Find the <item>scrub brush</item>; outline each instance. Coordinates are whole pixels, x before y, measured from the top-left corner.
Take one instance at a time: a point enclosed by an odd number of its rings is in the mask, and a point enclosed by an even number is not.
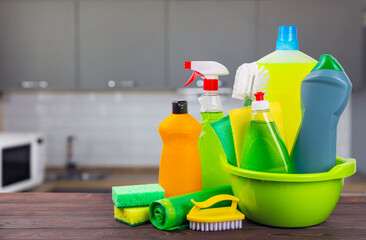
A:
[[[191,200],[194,206],[188,214],[187,216],[187,220],[190,221],[190,229],[200,231],[217,231],[235,229],[242,229],[242,220],[246,217],[236,209],[239,198],[231,195],[223,194],[214,196],[203,202],[195,202],[192,198]],[[207,208],[219,202],[228,200],[233,202],[230,207],[212,208],[200,210],[202,208]]]
[[[245,63],[238,68],[236,72],[235,80],[233,88],[233,92],[232,97],[237,99],[244,100],[244,107],[251,106],[251,102],[255,99],[253,94],[259,91],[266,92],[265,88],[268,86],[269,76],[270,78],[269,71],[263,66],[259,67],[259,65],[255,62],[251,63]]]

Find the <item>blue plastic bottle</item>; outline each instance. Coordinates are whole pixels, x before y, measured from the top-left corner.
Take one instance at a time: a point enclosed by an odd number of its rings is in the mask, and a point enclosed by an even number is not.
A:
[[[318,63],[307,77],[302,81],[301,88],[301,93],[303,116],[302,125],[291,156],[294,166],[295,173],[308,173],[327,172],[336,165],[336,147],[337,127],[339,119],[348,102],[351,93],[352,85],[348,77],[339,63],[330,55],[322,55]]]

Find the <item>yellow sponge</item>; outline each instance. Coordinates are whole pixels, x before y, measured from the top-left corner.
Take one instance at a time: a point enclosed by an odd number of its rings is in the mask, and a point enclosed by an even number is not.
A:
[[[120,208],[117,208],[115,205],[114,208],[114,215],[115,219],[119,221],[127,224],[131,226],[135,226],[143,224],[147,222],[149,222],[149,206],[143,207]]]

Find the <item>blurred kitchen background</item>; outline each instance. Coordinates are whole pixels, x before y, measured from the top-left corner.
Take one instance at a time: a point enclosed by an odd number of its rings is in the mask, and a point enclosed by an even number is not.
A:
[[[0,0],[0,129],[5,133],[0,136],[2,191],[100,192],[109,192],[114,185],[120,185],[157,182],[162,143],[157,129],[160,122],[171,113],[171,101],[175,99],[187,99],[189,103],[189,113],[199,120],[199,106],[197,99],[202,90],[198,86],[182,89],[192,71],[184,69],[184,61],[195,60],[216,60],[229,68],[230,75],[221,78],[220,91],[225,112],[242,106],[242,102],[231,98],[231,91],[237,67],[246,62],[252,62],[275,50],[278,25],[297,25],[300,50],[316,59],[323,53],[330,53],[341,63],[353,83],[352,97],[338,125],[337,155],[343,157],[353,157],[357,159],[358,173],[346,181],[344,193],[366,193],[366,130],[365,49],[366,3],[362,0],[127,0]],[[18,163],[7,164],[14,156],[23,157]],[[20,141],[23,148],[15,147]]]

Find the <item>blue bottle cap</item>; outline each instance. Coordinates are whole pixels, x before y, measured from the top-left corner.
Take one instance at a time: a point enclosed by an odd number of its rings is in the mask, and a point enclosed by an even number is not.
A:
[[[297,30],[296,26],[279,26],[278,37],[276,45],[276,50],[298,50]]]

